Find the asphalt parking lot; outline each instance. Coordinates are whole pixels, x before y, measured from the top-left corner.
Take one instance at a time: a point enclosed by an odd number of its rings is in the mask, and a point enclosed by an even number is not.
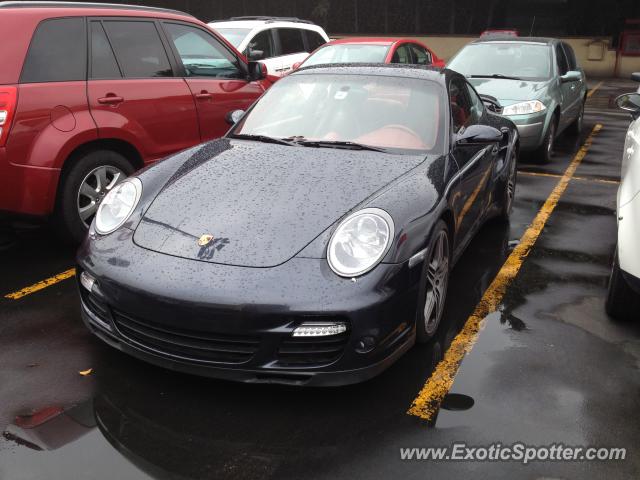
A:
[[[614,109],[612,100],[618,94],[636,89],[629,81],[592,82],[582,138],[561,137],[554,163],[539,166],[532,157],[521,159],[514,214],[509,226],[491,223],[480,232],[453,271],[444,324],[434,342],[414,348],[381,376],[362,384],[338,388],[315,389],[229,383],[170,372],[127,357],[91,336],[80,320],[77,292],[72,273],[74,250],[58,243],[46,227],[5,219],[1,225],[0,278],[0,422],[0,479],[223,478],[509,478],[640,478],[638,413],[640,409],[640,323],[613,323],[604,312],[607,279],[615,240],[615,198],[628,116]],[[447,446],[457,441],[478,447],[493,444],[572,445],[627,448],[625,461],[557,462],[469,462],[401,460],[400,448]],[[527,254],[516,259],[512,254],[522,239],[531,243]],[[484,318],[481,314],[494,302],[498,309]]]

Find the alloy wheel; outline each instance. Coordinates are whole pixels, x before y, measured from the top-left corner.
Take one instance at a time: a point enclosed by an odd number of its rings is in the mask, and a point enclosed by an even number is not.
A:
[[[88,228],[101,202],[108,192],[112,190],[116,185],[125,179],[127,175],[117,167],[109,165],[102,165],[89,172],[83,180],[80,186],[77,197],[77,208],[78,214],[84,225]]]
[[[517,179],[517,160],[515,152],[512,153],[511,163],[507,185],[507,195],[506,202],[507,202],[505,210],[507,213],[511,211],[513,203],[515,196],[516,185]]]
[[[426,334],[431,335],[437,330],[444,308],[448,284],[449,270],[449,245],[448,236],[445,230],[441,230],[438,234],[432,250],[427,270],[426,289],[427,287],[423,317]]]

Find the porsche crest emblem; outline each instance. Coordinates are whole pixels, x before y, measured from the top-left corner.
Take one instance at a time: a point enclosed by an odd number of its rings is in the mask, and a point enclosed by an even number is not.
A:
[[[202,247],[206,246],[211,243],[214,239],[214,236],[210,234],[203,234],[198,240],[198,245]]]

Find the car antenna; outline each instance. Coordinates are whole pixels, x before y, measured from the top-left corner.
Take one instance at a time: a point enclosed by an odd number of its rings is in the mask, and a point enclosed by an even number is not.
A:
[[[533,31],[536,17],[534,14],[534,17],[533,17],[529,36],[532,37],[533,35]]]

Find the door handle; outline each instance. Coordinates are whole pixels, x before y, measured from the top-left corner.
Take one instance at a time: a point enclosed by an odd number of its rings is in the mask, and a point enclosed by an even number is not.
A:
[[[108,94],[104,97],[102,97],[97,99],[98,103],[108,105],[116,105],[123,102],[125,98],[118,96],[114,94]]]
[[[199,100],[208,100],[212,99],[212,94],[205,90],[203,90],[199,93],[195,94],[195,98]]]

